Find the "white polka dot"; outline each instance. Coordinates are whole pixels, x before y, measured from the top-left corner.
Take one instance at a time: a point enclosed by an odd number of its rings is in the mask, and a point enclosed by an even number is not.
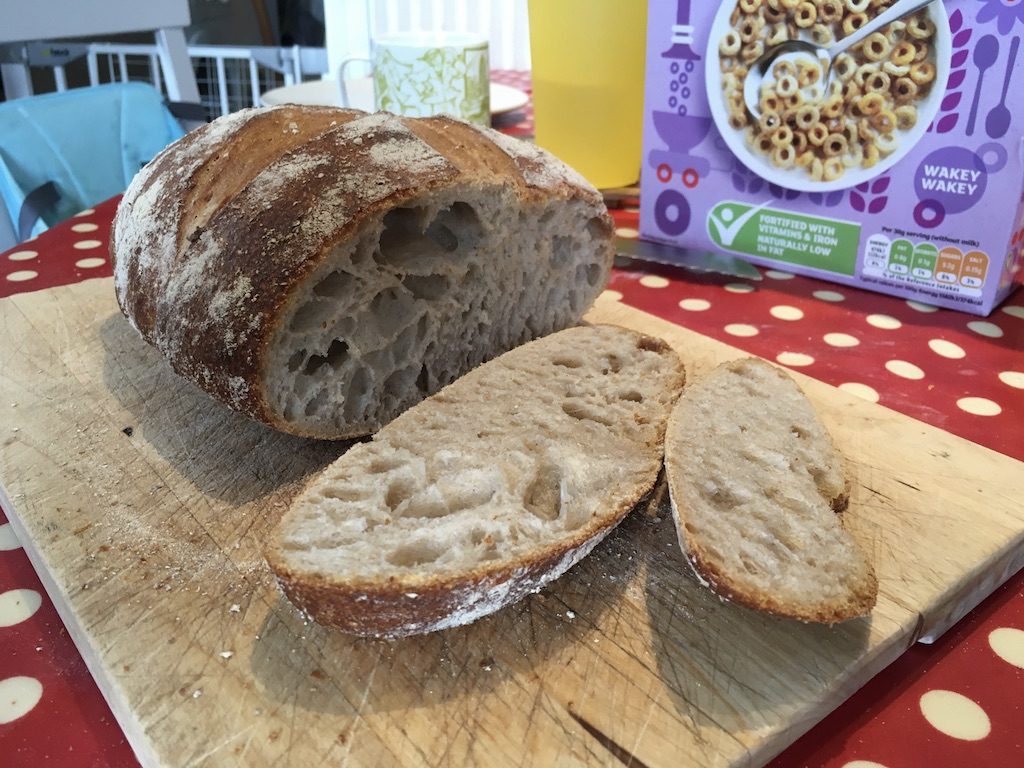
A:
[[[1002,412],[1002,408],[995,402],[985,398],[977,397],[967,397],[957,400],[957,406],[962,410],[972,415],[981,416],[994,416],[998,415]]]
[[[863,760],[853,760],[843,764],[840,768],[887,768],[887,766],[873,761]]]
[[[684,299],[679,302],[679,307],[688,311],[705,311],[711,307],[711,303],[707,300],[694,298],[687,298],[689,299]]]
[[[1024,306],[1013,305],[1009,305],[1002,308],[1003,312],[1011,316],[1019,318],[1024,319]]]
[[[952,342],[942,339],[931,339],[928,343],[931,350],[942,357],[950,359],[961,359],[966,356],[966,352],[958,345]]]
[[[777,280],[788,280],[793,279],[795,275],[788,272],[777,270],[767,270],[764,274],[768,277]]]
[[[76,224],[71,227],[72,231],[80,233],[83,233],[95,231],[98,229],[98,225],[91,223],[79,223],[81,224]]]
[[[1014,628],[1002,627],[996,629],[989,633],[988,640],[990,646],[997,656],[1013,666],[1024,669],[1024,631]]]
[[[727,325],[724,328],[725,332],[731,335],[739,337],[750,337],[758,335],[759,332],[757,328],[748,324],[735,323]]]
[[[725,290],[732,293],[744,294],[753,292],[756,290],[754,286],[747,283],[729,283],[724,286]]]
[[[902,378],[913,380],[919,380],[924,378],[925,374],[923,370],[914,364],[901,360],[890,360],[885,363],[885,368],[891,373]]]
[[[38,277],[38,273],[31,270],[20,270],[8,274],[5,278],[9,281],[16,282],[24,282]]]
[[[783,352],[777,355],[776,359],[780,364],[793,367],[800,367],[812,365],[815,362],[813,357],[807,354],[791,352]]]
[[[625,227],[618,227],[615,231],[616,235],[624,238],[635,239],[639,237],[639,232],[635,228]]]
[[[88,208],[76,214],[75,213],[75,217],[83,217],[91,214],[95,212],[95,209],[91,208]]]
[[[639,280],[640,284],[646,287],[653,288],[663,288],[669,286],[669,280],[663,277],[655,275],[646,275]]]
[[[1004,371],[999,373],[999,379],[1008,386],[1018,389],[1024,389],[1024,372],[1016,371]]]
[[[842,391],[873,403],[877,403],[880,398],[879,393],[871,387],[862,383],[852,382],[841,383],[838,388]]]
[[[5,724],[13,721],[23,716],[32,710],[42,697],[42,686],[39,681],[34,678],[22,676],[18,676],[0,680],[0,724]]]
[[[941,732],[953,738],[969,741],[978,741],[988,736],[991,730],[990,720],[984,710],[974,701],[958,693],[946,690],[932,690],[922,695],[919,701],[920,710],[929,724]]]
[[[7,259],[14,261],[22,261],[34,259],[38,256],[38,252],[31,250],[20,250],[18,251],[14,251],[8,254]]]
[[[912,300],[907,300],[906,303],[909,307],[919,312],[926,313],[932,313],[938,311],[938,307],[932,305],[926,304]]]
[[[98,240],[84,240],[73,243],[73,248],[80,250],[85,250],[99,248],[102,244],[102,242]]]
[[[8,551],[20,548],[21,545],[12,527],[9,523],[0,525],[0,551]]]
[[[75,266],[77,267],[86,269],[99,267],[106,263],[105,259],[97,257],[91,257],[82,259],[75,262]]]
[[[775,305],[770,310],[770,314],[777,319],[789,321],[794,321],[802,319],[804,315],[803,311],[796,307],[785,305]]]
[[[876,328],[884,330],[892,330],[899,329],[902,325],[901,321],[888,315],[880,314],[871,314],[866,319],[868,324]]]
[[[998,326],[992,323],[985,321],[971,321],[966,326],[977,334],[990,338],[1000,338],[1004,335],[1002,329]]]
[[[30,618],[40,607],[42,601],[40,593],[31,589],[17,589],[0,593],[0,628],[13,626]]]
[[[814,291],[812,295],[816,298],[823,301],[835,303],[836,302],[840,302],[845,300],[845,296],[839,292],[828,290],[817,290],[819,291]]]
[[[608,300],[615,301],[621,301],[623,297],[621,293],[615,290],[610,289],[606,289],[601,293],[601,298]]]
[[[855,337],[845,333],[836,333],[827,333],[823,339],[827,345],[842,348],[858,346],[861,342]]]

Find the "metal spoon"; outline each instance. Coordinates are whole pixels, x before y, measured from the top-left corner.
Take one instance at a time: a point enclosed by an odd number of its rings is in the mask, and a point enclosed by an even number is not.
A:
[[[751,65],[744,82],[744,100],[748,111],[756,119],[760,119],[760,92],[762,83],[773,62],[784,54],[798,52],[811,55],[820,62],[822,74],[822,81],[827,88],[834,61],[839,55],[861,42],[869,36],[892,23],[918,11],[936,0],[899,0],[860,29],[828,46],[824,46],[801,40],[789,40],[772,47]]]

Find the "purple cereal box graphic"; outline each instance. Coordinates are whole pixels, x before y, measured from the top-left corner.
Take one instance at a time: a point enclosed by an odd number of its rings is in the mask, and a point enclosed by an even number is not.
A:
[[[1024,245],[1024,91],[1018,82],[1023,71],[1024,3],[1011,0],[725,0],[721,3],[651,0],[649,13],[640,236],[680,246],[731,252],[758,263],[977,314],[987,314],[1014,288]]]

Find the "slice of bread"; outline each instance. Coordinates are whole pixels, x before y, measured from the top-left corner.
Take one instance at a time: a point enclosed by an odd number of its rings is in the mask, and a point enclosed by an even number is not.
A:
[[[583,326],[563,331],[525,345],[481,366],[395,419],[367,442],[354,447],[308,484],[274,531],[265,554],[287,596],[317,622],[359,635],[397,636],[421,633],[469,623],[521,598],[562,574],[589,552],[653,486],[661,466],[665,425],[685,377],[678,357],[664,342],[614,326]]]
[[[848,490],[841,459],[805,395],[789,376],[771,364],[753,358],[725,363],[688,388],[673,410],[666,438],[666,471],[681,547],[698,577],[723,597],[758,610],[806,621],[834,623],[866,614],[873,608],[877,594],[877,579],[862,550],[842,526],[840,512],[847,506]]]

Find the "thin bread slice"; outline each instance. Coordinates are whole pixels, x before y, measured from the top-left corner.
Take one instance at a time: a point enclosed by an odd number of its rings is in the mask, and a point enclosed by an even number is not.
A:
[[[843,528],[840,513],[847,506],[848,490],[841,458],[805,395],[790,377],[771,364],[752,358],[725,363],[689,387],[673,409],[666,437],[666,473],[681,546],[698,577],[723,597],[755,609],[790,618],[831,624],[869,613],[876,601],[877,579],[861,548]]]
[[[654,485],[661,465],[665,425],[685,376],[677,355],[662,341],[614,326],[584,326],[563,331],[527,344],[486,363],[395,419],[366,443],[355,446],[308,484],[274,531],[265,554],[287,596],[317,622],[359,635],[396,636],[422,633],[469,623],[521,598],[562,574],[589,552]]]

